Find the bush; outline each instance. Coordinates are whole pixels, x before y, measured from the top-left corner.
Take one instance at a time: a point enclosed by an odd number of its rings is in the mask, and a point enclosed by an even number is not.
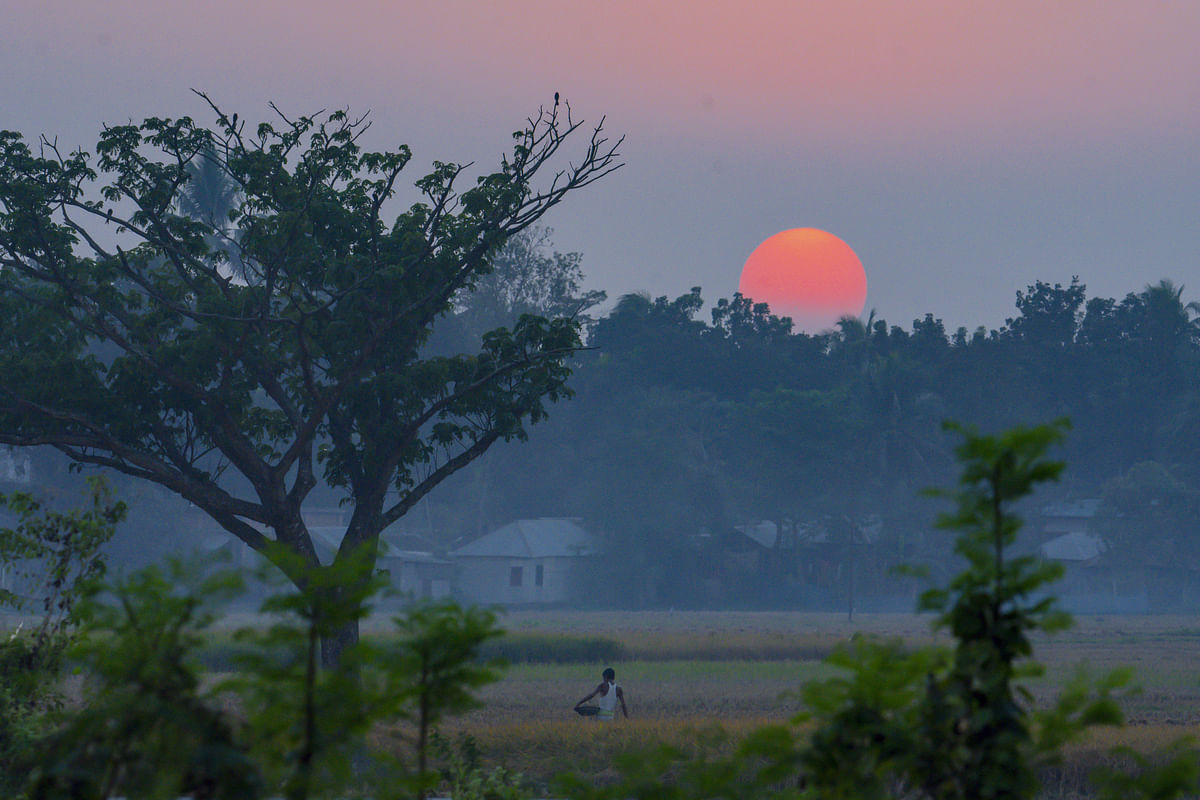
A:
[[[750,734],[733,755],[687,757],[679,748],[664,747],[620,762],[622,780],[610,787],[598,787],[566,775],[558,790],[573,800],[713,797],[871,800],[900,797],[928,800],[1019,800],[1039,793],[1038,770],[1061,762],[1062,749],[1090,726],[1121,723],[1114,697],[1129,676],[1118,671],[1091,688],[1082,677],[1067,688],[1052,708],[1036,712],[1021,680],[1041,673],[1032,656],[1031,633],[1057,631],[1071,622],[1042,588],[1060,575],[1059,567],[1009,552],[1021,522],[1009,509],[1041,483],[1058,477],[1065,465],[1044,457],[1064,436],[1066,421],[989,436],[951,425],[963,438],[956,451],[963,468],[957,490],[937,493],[954,501],[955,509],[938,518],[937,527],[956,532],[956,550],[968,567],[945,587],[924,594],[919,608],[939,613],[935,624],[951,633],[955,646],[907,650],[899,643],[859,639],[835,652],[829,661],[842,670],[836,677],[807,685],[801,692],[810,712],[786,725],[765,726]],[[1139,776],[1107,775],[1105,797],[1175,798],[1197,791],[1198,754],[1181,745],[1163,765],[1142,764]]]
[[[628,657],[627,649],[623,644],[615,640],[597,636],[570,636],[520,633],[510,634],[488,642],[481,650],[481,657],[488,659],[498,659],[511,663],[548,663],[597,664],[618,662]]]
[[[64,652],[73,639],[72,626],[76,621],[76,604],[87,588],[104,573],[105,565],[99,549],[112,537],[116,525],[125,517],[126,505],[113,499],[103,479],[89,480],[91,507],[82,511],[58,512],[47,510],[29,494],[0,495],[0,506],[14,511],[20,518],[15,528],[0,528],[0,568],[8,568],[26,596],[0,589],[0,603],[22,611],[40,610],[40,621],[29,631],[19,628],[0,641],[0,796],[13,796],[37,754],[34,745],[47,728],[46,716],[63,704],[56,690],[64,662]]]

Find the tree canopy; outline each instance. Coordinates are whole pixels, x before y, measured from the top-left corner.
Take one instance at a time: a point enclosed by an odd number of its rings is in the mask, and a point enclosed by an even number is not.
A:
[[[300,508],[320,479],[351,497],[354,509],[337,558],[369,545],[433,487],[501,440],[520,439],[567,390],[568,356],[581,345],[577,320],[523,315],[513,325],[485,333],[472,354],[430,356],[423,351],[434,322],[490,273],[496,252],[570,194],[619,168],[619,139],[608,139],[603,123],[587,128],[558,100],[529,118],[496,168],[462,190],[469,166],[440,161],[414,184],[422,198],[390,220],[386,216],[411,153],[407,147],[375,152],[362,146],[370,122],[344,110],[292,118],[282,113],[253,127],[209,102],[217,124],[210,129],[186,117],[104,127],[94,154],[63,151],[46,138],[31,147],[18,132],[0,132],[0,427],[0,444],[53,446],[78,463],[102,466],[160,484],[200,507],[229,532],[261,552],[279,545],[302,559],[279,559],[296,583],[320,564]],[[196,207],[202,178],[221,189],[224,216]],[[582,136],[582,150],[566,163],[565,145]]]
[[[1200,327],[1178,284],[1161,281],[1116,299],[1087,296],[1082,280],[1038,282],[1017,293],[1015,315],[1000,329],[951,329],[930,313],[901,328],[877,317],[846,319],[820,336],[797,333],[767,308],[736,295],[707,304],[698,287],[672,298],[625,295],[592,327],[591,350],[581,355],[572,381],[578,395],[523,448],[499,448],[488,455],[491,482],[485,487],[454,480],[438,490],[421,522],[460,535],[515,518],[546,515],[583,516],[616,546],[631,569],[606,592],[612,602],[654,605],[751,605],[831,607],[850,591],[851,556],[837,548],[838,529],[869,531],[870,543],[855,550],[862,594],[875,604],[895,601],[912,588],[889,575],[891,565],[927,560],[947,575],[953,555],[926,530],[930,510],[918,490],[951,479],[955,455],[939,423],[950,416],[993,432],[1034,419],[1070,417],[1076,431],[1065,446],[1072,468],[1041,502],[1117,497],[1110,482],[1144,462],[1160,463],[1182,491],[1200,488]],[[1130,514],[1109,501],[1106,523],[1129,531],[1128,552],[1191,552],[1185,528]],[[1186,497],[1158,480],[1138,499],[1187,514]],[[738,528],[768,520],[779,536],[753,545]],[[748,578],[725,553],[762,547]],[[1119,560],[1120,536],[1104,561]],[[1142,536],[1153,528],[1159,532],[1154,547]],[[1144,518],[1142,533],[1129,527]]]

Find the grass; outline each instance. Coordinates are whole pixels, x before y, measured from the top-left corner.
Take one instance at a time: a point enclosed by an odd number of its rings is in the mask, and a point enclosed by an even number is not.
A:
[[[716,724],[729,734],[724,749],[763,723],[787,721],[801,709],[792,692],[806,682],[832,674],[820,659],[856,633],[899,637],[914,645],[946,640],[929,632],[929,618],[915,615],[862,615],[850,624],[843,615],[790,613],[643,612],[617,613],[524,612],[501,620],[512,631],[543,636],[602,636],[623,643],[627,658],[612,664],[627,695],[633,719],[605,725],[574,716],[569,707],[597,684],[604,663],[528,663],[512,665],[502,680],[481,693],[485,706],[444,726],[447,732],[468,734],[475,738],[486,764],[503,764],[527,774],[542,788],[558,773],[568,769],[600,783],[613,779],[612,760],[618,753],[664,743],[694,751]],[[1152,756],[1181,736],[1200,733],[1200,628],[1195,617],[1084,617],[1070,631],[1037,641],[1034,655],[1046,666],[1046,675],[1029,683],[1039,702],[1049,702],[1082,665],[1095,677],[1119,666],[1133,666],[1140,691],[1127,693],[1121,700],[1129,725],[1120,729],[1100,729],[1067,750],[1065,765],[1046,771],[1047,797],[1086,797],[1088,774],[1096,765],[1124,763],[1109,751],[1118,744]]]
[[[776,630],[689,631],[673,630],[637,630],[625,633],[565,632],[510,629],[504,637],[488,642],[481,653],[483,659],[499,658],[512,665],[537,664],[596,665],[650,662],[751,662],[818,661],[825,659],[841,639],[838,635],[815,633],[789,633]],[[207,634],[205,643],[197,654],[200,663],[209,671],[222,672],[234,669],[238,655],[247,651],[250,645],[235,640],[230,630],[218,629]],[[386,648],[394,641],[391,634],[381,627],[366,627],[363,635]]]
[[[906,614],[858,615],[852,623],[842,614],[783,612],[511,612],[500,620],[509,633],[491,653],[512,661],[502,680],[479,693],[485,706],[442,725],[445,736],[470,735],[478,745],[484,765],[503,765],[526,774],[543,792],[554,775],[569,770],[601,783],[615,778],[612,763],[617,754],[665,742],[692,753],[707,741],[711,752],[727,751],[745,734],[764,723],[787,721],[801,709],[792,692],[806,682],[832,674],[822,661],[836,646],[859,634],[899,637],[914,645],[948,640],[930,632],[930,617]],[[1047,797],[1086,797],[1088,771],[1099,765],[1124,763],[1109,752],[1118,744],[1148,755],[1158,754],[1181,735],[1200,735],[1200,624],[1196,617],[1080,617],[1073,629],[1035,641],[1035,657],[1046,666],[1046,675],[1028,682],[1038,702],[1048,703],[1081,665],[1097,676],[1122,665],[1132,667],[1141,692],[1128,692],[1121,700],[1129,725],[1119,730],[1101,729],[1067,749],[1065,765],[1046,771]],[[606,724],[578,717],[570,708],[597,684],[602,667],[612,665],[626,693],[633,719]],[[218,672],[229,668],[240,645],[228,629],[262,621],[245,615],[214,631],[200,656],[207,669]],[[364,634],[388,642],[388,626],[382,618],[364,624]],[[724,741],[712,734],[715,725],[726,733]]]
[[[541,791],[547,790],[555,776],[567,772],[585,776],[599,784],[612,782],[618,777],[613,765],[619,755],[661,744],[673,746],[688,754],[696,754],[702,749],[709,753],[729,753],[738,741],[757,727],[780,720],[767,718],[744,717],[734,720],[702,724],[692,720],[668,719],[633,719],[616,723],[606,723],[578,718],[574,720],[509,720],[482,728],[457,722],[443,728],[446,735],[455,736],[466,733],[472,736],[488,764],[506,764],[523,773]]]
[[[635,720],[681,721],[696,724],[766,718],[785,719],[801,710],[797,699],[786,695],[807,681],[832,674],[830,668],[817,661],[754,662],[750,661],[673,661],[665,662],[633,662],[616,666],[618,684],[624,687],[629,711]],[[480,692],[484,707],[463,717],[464,724],[482,729],[516,719],[528,722],[580,724],[581,720],[572,712],[572,706],[600,681],[599,669],[589,670],[563,665],[524,665],[510,668],[503,679]]]
[[[665,743],[687,754],[725,755],[731,753],[739,741],[759,726],[785,722],[775,717],[744,716],[707,723],[692,719],[635,719],[613,723],[600,723],[584,720],[509,720],[482,727],[459,720],[442,728],[449,738],[469,734],[483,755],[485,764],[503,764],[520,770],[540,792],[551,787],[554,777],[568,771],[601,785],[618,779],[613,765],[619,756]],[[1182,737],[1200,735],[1200,725],[1163,724],[1095,729],[1082,741],[1067,746],[1062,764],[1042,769],[1042,780],[1047,798],[1077,798],[1089,796],[1091,771],[1100,766],[1133,767],[1132,759],[1112,751],[1121,746],[1153,758]]]

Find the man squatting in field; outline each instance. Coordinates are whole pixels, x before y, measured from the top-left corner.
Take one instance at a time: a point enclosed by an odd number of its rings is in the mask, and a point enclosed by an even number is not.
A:
[[[598,697],[599,710],[595,715],[598,720],[611,721],[615,718],[615,712],[618,701],[625,718],[629,717],[622,689],[615,682],[615,671],[611,668],[605,668],[602,674],[602,681],[593,691],[576,703],[575,708],[577,709],[593,697]]]

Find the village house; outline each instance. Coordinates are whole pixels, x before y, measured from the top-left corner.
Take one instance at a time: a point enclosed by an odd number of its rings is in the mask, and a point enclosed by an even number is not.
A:
[[[1054,503],[1041,508],[1040,541],[1039,552],[1043,558],[1060,562],[1074,567],[1095,566],[1099,558],[1106,549],[1105,544],[1091,527],[1099,506],[1099,499],[1084,499]]]
[[[450,596],[454,569],[451,561],[435,556],[430,545],[420,538],[395,530],[387,530],[380,535],[380,551],[377,557],[376,570],[387,577],[390,597],[408,599],[437,599]],[[218,560],[226,566],[253,572],[261,568],[266,561],[248,546],[219,527],[208,517],[193,507],[184,517],[189,533],[188,541],[197,555]],[[333,562],[347,528],[348,512],[338,508],[305,509],[303,516],[321,564],[329,565]],[[255,596],[274,590],[268,586],[261,586],[255,581],[249,581],[248,594]]]
[[[1122,568],[1103,557],[1109,547],[1093,527],[1100,504],[1099,499],[1082,499],[1049,504],[1040,510],[1040,540],[1037,553],[1044,559],[1062,564],[1064,572],[1062,579],[1052,587],[1065,607],[1077,613],[1142,613],[1148,610],[1148,598],[1140,576]]]
[[[386,575],[390,589],[404,599],[440,599],[450,595],[453,576],[453,564],[448,560],[436,557],[429,546],[417,537],[394,531],[384,531],[380,537],[380,550],[376,562],[376,571]],[[347,528],[343,525],[333,526],[311,526],[309,530],[322,563],[331,564]]]
[[[31,463],[31,457],[27,451],[0,446],[0,483],[26,487],[31,485],[33,473]]]
[[[484,604],[520,605],[565,603],[582,599],[585,573],[601,550],[600,542],[580,526],[577,520],[565,518],[541,518],[514,521],[449,553],[456,567],[456,593],[466,601]]]

